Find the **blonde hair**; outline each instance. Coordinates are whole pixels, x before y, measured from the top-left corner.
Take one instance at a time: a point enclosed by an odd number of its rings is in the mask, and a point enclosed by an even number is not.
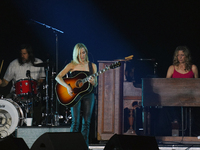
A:
[[[85,48],[84,49],[86,53],[86,58],[85,58],[87,63],[88,62],[89,62],[88,54],[88,50],[86,46],[82,43],[77,43],[74,48],[73,53],[73,58],[72,63],[75,64],[80,64],[81,59],[80,56],[80,52],[81,48]]]
[[[191,68],[192,64],[191,60],[191,56],[189,48],[185,46],[178,46],[175,50],[174,54],[173,63],[174,66],[178,66],[179,65],[178,56],[178,51],[181,51],[179,50],[183,51],[183,52],[185,55],[185,69],[189,71]]]

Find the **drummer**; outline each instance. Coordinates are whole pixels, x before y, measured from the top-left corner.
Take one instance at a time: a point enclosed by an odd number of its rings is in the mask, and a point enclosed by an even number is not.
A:
[[[20,51],[18,59],[13,60],[9,65],[2,80],[0,78],[0,87],[4,87],[7,86],[10,81],[12,81],[12,87],[10,92],[6,97],[6,98],[10,98],[19,103],[23,104],[28,102],[32,98],[37,98],[37,96],[36,96],[32,93],[34,96],[29,97],[30,94],[28,93],[27,92],[28,96],[24,98],[25,97],[22,97],[16,96],[16,89],[15,84],[24,80],[25,79],[31,79],[31,81],[35,81],[36,82],[36,86],[39,86],[43,81],[45,76],[44,67],[37,67],[33,65],[38,64],[39,64],[43,63],[41,59],[35,58],[32,52],[32,48],[31,46],[27,44],[22,44],[24,45],[21,45]],[[35,105],[35,101],[33,101],[33,122],[33,126],[35,121],[35,125],[40,125],[41,121],[41,114],[40,116],[43,107],[41,103]],[[22,85],[22,91],[24,90]],[[29,91],[32,92],[34,91]]]
[[[42,63],[42,60],[35,58],[32,52],[32,48],[31,46],[27,44],[23,44],[22,46],[21,44],[20,54],[18,58],[18,59],[13,60],[9,65],[5,73],[3,80],[0,79],[0,87],[4,87],[8,85],[8,84],[12,79],[13,83],[13,86],[12,86],[10,94],[7,95],[6,98],[14,98],[12,97],[16,94],[15,93],[14,83],[21,80],[29,78],[28,77],[28,76],[37,81],[37,85],[39,85],[42,83],[45,76],[44,69],[43,67],[36,67],[33,65],[37,64]]]

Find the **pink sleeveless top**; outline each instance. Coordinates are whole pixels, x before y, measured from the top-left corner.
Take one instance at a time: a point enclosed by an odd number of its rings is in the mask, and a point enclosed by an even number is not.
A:
[[[185,74],[182,74],[176,71],[174,67],[174,71],[172,77],[173,78],[194,78],[194,73],[192,71],[191,69],[188,73]]]

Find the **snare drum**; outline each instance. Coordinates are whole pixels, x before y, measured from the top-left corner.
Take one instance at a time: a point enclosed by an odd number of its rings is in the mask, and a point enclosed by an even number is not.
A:
[[[27,79],[22,79],[17,81],[16,80],[15,87],[15,92],[17,96],[26,96],[32,93],[35,95],[37,94],[37,81],[32,79],[31,80]]]
[[[22,126],[24,121],[23,122],[24,118],[23,112],[21,108],[17,103],[10,99],[0,99],[0,137],[3,138],[13,133],[15,130],[17,126]]]

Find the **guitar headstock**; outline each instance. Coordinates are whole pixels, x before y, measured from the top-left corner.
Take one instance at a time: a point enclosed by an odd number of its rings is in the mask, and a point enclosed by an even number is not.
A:
[[[121,66],[121,62],[120,61],[116,61],[118,62],[113,63],[110,65],[110,69],[114,69],[120,66]]]

